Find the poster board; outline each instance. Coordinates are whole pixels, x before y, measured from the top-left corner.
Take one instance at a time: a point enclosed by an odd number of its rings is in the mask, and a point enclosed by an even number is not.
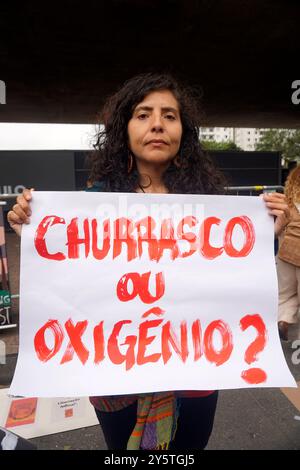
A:
[[[206,390],[236,388],[297,386],[283,357],[277,327],[277,281],[274,254],[273,218],[269,216],[262,198],[256,197],[96,193],[33,192],[31,223],[23,227],[21,250],[21,291],[20,353],[10,392],[14,395],[61,396],[112,395],[170,390]]]

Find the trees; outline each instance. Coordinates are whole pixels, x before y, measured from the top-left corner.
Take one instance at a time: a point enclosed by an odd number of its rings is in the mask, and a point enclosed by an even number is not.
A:
[[[263,134],[260,140],[257,144],[255,150],[262,151],[277,151],[281,152],[285,162],[294,161],[300,161],[300,130],[292,129],[267,129]]]

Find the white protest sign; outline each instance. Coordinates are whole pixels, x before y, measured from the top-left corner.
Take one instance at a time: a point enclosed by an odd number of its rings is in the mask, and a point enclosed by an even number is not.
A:
[[[273,219],[268,214],[262,199],[257,197],[56,192],[33,192],[31,223],[23,227],[21,246],[20,311],[20,348],[17,366],[10,393],[14,395],[42,397],[128,394],[170,390],[205,390],[252,387],[292,387],[296,384],[285,362],[277,330],[277,312],[278,298],[274,251]]]

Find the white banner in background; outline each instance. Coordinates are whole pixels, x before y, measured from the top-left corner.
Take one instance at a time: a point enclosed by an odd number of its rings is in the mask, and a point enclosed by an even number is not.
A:
[[[23,227],[21,249],[20,312],[20,349],[14,378],[10,390],[13,395],[43,397],[129,394],[169,390],[205,390],[252,387],[292,387],[296,384],[285,362],[277,330],[277,281],[274,257],[273,219],[268,214],[262,199],[257,197],[57,192],[33,192],[31,223]]]

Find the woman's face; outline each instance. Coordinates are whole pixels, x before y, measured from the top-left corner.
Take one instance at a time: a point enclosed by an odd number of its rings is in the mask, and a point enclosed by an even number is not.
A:
[[[172,93],[168,90],[150,92],[135,108],[132,116],[128,124],[128,129],[129,147],[136,158],[137,163],[156,163],[159,165],[170,163],[176,156],[179,150],[182,134],[182,125],[180,115],[178,102]]]

